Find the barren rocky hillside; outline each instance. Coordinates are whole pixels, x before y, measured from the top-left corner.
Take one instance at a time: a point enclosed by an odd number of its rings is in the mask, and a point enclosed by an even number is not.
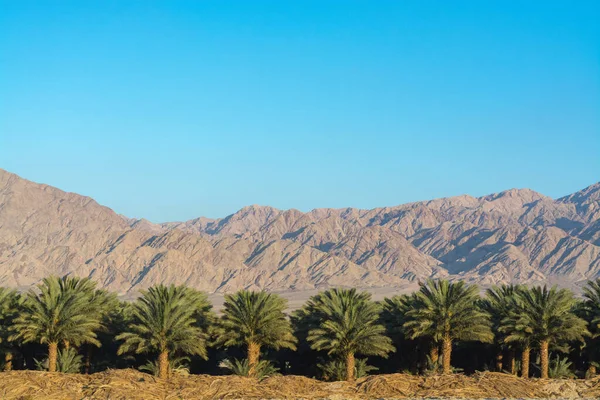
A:
[[[224,292],[242,288],[261,288],[278,291],[309,290],[332,286],[383,287],[404,287],[429,277],[447,277],[486,285],[503,282],[553,282],[574,287],[582,281],[600,276],[600,183],[595,184],[564,198],[555,200],[528,189],[514,189],[478,198],[467,195],[370,210],[352,209],[317,209],[306,213],[263,206],[249,206],[223,219],[200,218],[184,222],[159,224],[125,218],[89,198],[26,180],[0,169],[0,285],[25,288],[47,275],[72,273],[93,278],[109,289],[126,295],[160,282],[186,284],[211,292]]]

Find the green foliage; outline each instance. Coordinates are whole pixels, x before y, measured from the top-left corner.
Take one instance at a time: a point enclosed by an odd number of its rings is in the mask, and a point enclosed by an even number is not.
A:
[[[346,369],[345,360],[332,360],[324,364],[318,364],[318,367],[321,371],[322,379],[328,381],[341,381],[346,379]],[[370,372],[379,370],[378,368],[367,364],[367,358],[363,358],[361,359],[356,359],[355,370],[355,377],[360,378],[368,376]]]
[[[587,371],[592,377],[600,359],[600,279],[588,283],[583,292],[583,300],[578,302],[571,291],[557,288],[503,285],[489,289],[481,299],[476,288],[460,282],[428,281],[415,294],[394,296],[379,303],[371,301],[370,295],[353,289],[332,289],[315,295],[300,309],[294,312],[290,322],[285,313],[286,303],[280,296],[263,292],[241,291],[226,297],[222,318],[217,318],[205,294],[183,286],[157,286],[149,289],[133,302],[118,302],[115,296],[97,288],[91,280],[72,277],[50,277],[24,295],[0,287],[0,353],[7,363],[17,369],[30,365],[28,356],[41,352],[39,344],[52,344],[50,353],[57,356],[56,371],[75,373],[82,371],[82,354],[85,359],[85,371],[138,366],[141,356],[117,357],[125,353],[163,353],[160,361],[148,362],[139,369],[155,374],[168,369],[167,375],[189,373],[191,360],[184,355],[208,356],[206,347],[214,342],[225,347],[248,346],[248,358],[241,360],[231,358],[220,365],[235,374],[263,378],[278,371],[269,361],[258,361],[262,346],[279,350],[300,348],[296,354],[284,351],[275,354],[280,365],[286,365],[286,371],[337,380],[363,376],[377,369],[355,355],[373,355],[385,357],[397,347],[398,355],[386,362],[377,358],[370,360],[385,373],[410,368],[413,373],[435,373],[460,370],[450,369],[436,349],[445,354],[451,354],[454,341],[490,341],[495,332],[495,346],[476,345],[454,346],[455,355],[467,372],[484,369],[496,369],[494,356],[504,354],[504,361],[511,360],[519,348],[542,349],[536,362],[546,361],[547,348],[553,353],[549,360],[548,376],[555,378],[582,376]],[[194,359],[193,368],[204,371],[217,370],[217,362],[196,364]],[[215,350],[214,361],[223,358],[223,351],[235,353],[238,349]],[[569,353],[569,359],[555,356],[556,350]],[[49,368],[47,359],[37,363],[39,368]],[[101,343],[104,348],[100,351],[93,348]],[[425,360],[428,353],[437,361]]]
[[[415,295],[415,299],[411,310],[406,313],[407,320],[404,324],[404,329],[411,338],[427,337],[438,343],[445,337],[459,341],[472,341],[491,342],[493,338],[488,314],[481,310],[479,303],[478,287],[472,285],[468,285],[461,281],[454,283],[444,280],[428,280]]]
[[[443,373],[443,358],[441,357],[436,361],[432,360],[430,356],[426,356],[426,368],[423,375],[437,375]],[[462,373],[464,369],[455,367],[451,367],[451,373]],[[489,366],[484,370],[489,371]]]
[[[382,304],[382,310],[380,318],[387,330],[388,334],[393,335],[398,335],[405,336],[404,324],[408,321],[408,312],[413,308],[415,301],[415,296],[403,294],[404,295],[398,295],[391,298],[385,298]]]
[[[169,360],[169,375],[173,375],[173,374],[182,376],[189,375],[189,369],[188,365],[190,361],[190,357],[174,357]],[[139,370],[157,376],[159,375],[159,366],[157,360],[153,361],[149,361],[145,364],[139,367]]]
[[[373,355],[386,357],[388,353],[395,350],[389,337],[385,336],[385,327],[379,323],[379,317],[381,310],[381,306],[371,300],[371,295],[366,292],[359,292],[355,289],[331,289],[312,297],[299,313],[310,316],[315,323],[308,333],[307,340],[311,343],[311,347],[316,350],[326,350],[328,354],[345,356],[351,354]]]
[[[586,319],[589,323],[590,330],[594,335],[596,337],[600,335],[600,278],[593,281],[588,281],[583,290],[584,301],[582,302],[583,314]]]
[[[509,311],[505,317],[501,319],[497,329],[503,342],[509,344],[517,344],[523,347],[531,347],[534,341],[534,335],[533,328],[522,323],[521,314],[523,312],[522,293],[528,290],[526,287],[518,287],[515,291],[514,296],[511,298],[514,302],[513,306]]]
[[[159,285],[150,288],[146,291],[142,291],[141,296],[133,304],[131,309],[126,308],[122,311],[131,315],[131,321],[126,330],[115,338],[123,341],[118,350],[118,354],[129,352],[140,353],[155,352],[182,353],[207,357],[206,349],[208,336],[208,326],[214,321],[215,317],[211,310],[212,306],[204,293],[195,290],[184,286],[164,285]]]
[[[426,374],[437,374],[442,372],[442,359],[440,358],[434,361],[429,355],[427,355],[426,360]]]
[[[555,359],[550,361],[549,377],[554,379],[569,378],[573,378],[576,376],[572,371],[572,362],[568,361],[566,357],[561,359],[558,355]]]
[[[9,328],[13,323],[15,318],[19,314],[22,298],[16,291],[0,287],[0,346],[5,348],[9,346],[9,339],[11,332]]]
[[[19,339],[24,342],[55,343],[69,343],[77,345],[84,343],[89,343],[100,346],[96,332],[104,327],[102,320],[103,314],[110,297],[105,291],[96,290],[96,284],[89,279],[66,276],[62,278],[54,277],[45,278],[38,287],[38,291],[31,290],[26,294],[22,307],[22,312],[15,319],[11,330],[13,334],[9,340]]]
[[[548,373],[549,378],[556,379],[568,379],[576,377],[572,370],[572,363],[566,357],[562,358],[557,355],[556,358],[550,360],[549,366]],[[539,370],[542,368],[538,364],[534,364],[535,368]]]
[[[245,345],[252,343],[277,350],[282,348],[295,349],[296,339],[293,335],[290,323],[284,312],[288,303],[281,297],[273,293],[248,291],[239,291],[234,294],[225,296],[223,315],[220,321],[220,331],[216,343],[227,347],[232,346]]]
[[[11,309],[13,306],[18,295],[17,295],[16,291],[2,287],[0,287],[0,316],[2,323],[7,315],[11,313]]]
[[[519,286],[511,285],[502,285],[498,286],[495,286],[486,290],[486,296],[481,302],[481,307],[490,317],[491,324],[494,331],[499,333],[499,329],[503,321],[516,311],[518,304],[518,291],[523,289]],[[497,334],[497,340],[501,343],[505,342],[502,335]]]
[[[63,349],[58,351],[57,365],[57,371],[64,373],[80,373],[83,365],[82,358],[74,348],[67,349]],[[35,360],[36,369],[41,370],[48,370],[48,360],[47,358],[41,361]]]
[[[505,341],[538,344],[545,340],[556,349],[566,351],[565,344],[571,341],[582,341],[589,333],[586,328],[586,321],[574,314],[574,308],[577,302],[572,292],[566,289],[559,289],[555,286],[551,288],[538,286],[533,288],[522,288],[517,291],[518,298],[515,309],[502,322],[500,330],[506,334]]]
[[[220,367],[229,371],[234,375],[243,376],[247,377],[250,376],[250,365],[247,359],[237,360],[239,359],[228,360],[230,359],[224,359],[219,365]],[[260,360],[256,367],[255,377],[260,380],[276,374],[278,373],[278,369],[268,360]]]
[[[77,373],[81,372],[82,364],[82,357],[73,347],[68,349],[63,349],[58,351],[57,368],[58,372],[71,373]]]

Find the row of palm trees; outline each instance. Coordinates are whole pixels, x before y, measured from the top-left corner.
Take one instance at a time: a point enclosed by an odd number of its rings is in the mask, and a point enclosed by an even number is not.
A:
[[[569,290],[546,286],[529,288],[517,285],[505,285],[488,289],[483,298],[477,286],[443,280],[427,280],[416,293],[388,298],[381,302],[372,301],[370,294],[352,289],[330,289],[314,296],[300,309],[286,316],[287,302],[275,293],[244,291],[226,295],[220,317],[214,312],[206,294],[188,287],[157,285],[142,292],[140,297],[131,303],[119,301],[115,295],[99,288],[90,279],[68,276],[47,278],[35,289],[23,294],[0,287],[0,350],[5,354],[4,369],[11,369],[14,350],[25,343],[37,343],[47,346],[47,371],[56,371],[60,355],[71,349],[87,349],[89,355],[93,346],[100,346],[99,334],[112,335],[118,344],[117,354],[149,354],[156,359],[156,374],[166,379],[172,371],[174,360],[186,356],[209,357],[209,348],[245,348],[246,354],[247,376],[260,376],[261,356],[267,348],[319,352],[332,360],[328,367],[343,366],[345,379],[354,380],[359,370],[365,368],[365,362],[356,356],[388,357],[389,353],[398,352],[400,357],[412,347],[427,349],[427,365],[445,374],[452,373],[452,351],[458,342],[487,342],[496,352],[494,369],[516,374],[519,363],[521,376],[528,377],[532,349],[538,351],[541,378],[549,377],[549,350],[567,352],[576,347],[589,349],[588,367],[594,373],[595,363],[594,339],[600,330],[600,280],[588,282],[581,302]]]

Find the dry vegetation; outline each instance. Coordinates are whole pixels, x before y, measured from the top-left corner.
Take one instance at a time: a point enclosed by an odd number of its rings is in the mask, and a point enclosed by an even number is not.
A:
[[[168,381],[134,370],[111,370],[89,375],[52,373],[35,371],[17,371],[0,373],[0,399],[112,399],[150,400],[155,399],[216,399],[293,398],[316,399],[320,398],[341,399],[440,397],[465,398],[600,398],[600,378],[588,380],[527,380],[506,374],[486,372],[470,376],[458,375],[415,376],[402,374],[380,375],[359,379],[355,383],[341,382],[324,382],[300,376],[273,376],[262,381],[236,376],[214,376],[202,375],[174,376]]]

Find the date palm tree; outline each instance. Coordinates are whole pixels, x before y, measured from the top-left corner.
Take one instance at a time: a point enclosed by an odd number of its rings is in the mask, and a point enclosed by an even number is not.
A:
[[[405,334],[404,325],[407,321],[407,314],[412,309],[414,301],[414,297],[406,294],[401,294],[383,300],[382,305],[381,320],[388,329],[388,331],[391,335],[398,336]]]
[[[126,331],[118,335],[115,339],[124,341],[117,350],[118,355],[128,352],[133,352],[138,354],[151,352],[158,353],[158,363],[159,377],[165,379],[169,377],[169,359],[180,353],[187,355],[197,355],[207,359],[208,325],[213,321],[215,317],[211,310],[212,306],[205,294],[187,287],[174,285],[166,286],[161,284],[141,292],[141,296],[134,303],[131,310],[132,319],[128,326]]]
[[[567,342],[579,340],[583,341],[584,337],[589,335],[586,326],[587,322],[573,313],[576,301],[572,292],[566,289],[559,289],[555,286],[549,288],[545,285],[519,291],[519,306],[515,314],[507,322],[509,332],[508,341],[512,340],[512,334],[516,340],[521,341],[525,335],[531,344],[539,345],[542,378],[548,378],[549,360],[549,348],[552,344],[559,349]]]
[[[23,304],[21,313],[14,321],[10,340],[21,339],[24,343],[31,342],[37,342],[48,345],[48,370],[52,372],[56,371],[58,347],[61,342],[67,349],[72,342],[76,345],[83,343],[90,343],[100,347],[96,332],[102,328],[101,309],[100,305],[104,300],[103,292],[95,290],[96,284],[87,278],[65,276],[61,278],[53,277],[45,278],[37,287],[37,291],[32,289],[26,294]]]
[[[96,290],[93,294],[91,302],[96,305],[96,311],[101,321],[102,325],[98,330],[99,335],[98,340],[102,342],[102,335],[106,335],[110,332],[110,327],[114,313],[118,308],[120,303],[115,293],[112,293],[105,290]],[[84,372],[88,374],[91,372],[92,366],[91,362],[94,348],[98,348],[90,343],[85,343],[84,350]]]
[[[588,328],[592,336],[586,341],[587,355],[589,364],[588,369],[588,374],[591,376],[595,376],[597,372],[597,361],[600,356],[600,278],[593,281],[589,281],[583,290],[583,300],[579,305],[578,309],[580,316],[588,322]]]
[[[421,285],[420,289],[415,295],[414,308],[408,312],[409,319],[404,326],[411,338],[427,337],[436,342],[441,342],[442,346],[443,368],[443,374],[451,374],[451,355],[453,343],[457,341],[472,341],[491,342],[493,338],[488,315],[482,311],[478,304],[480,300],[477,287],[473,285],[468,285],[461,281],[454,283],[444,280],[430,280]]]
[[[6,288],[0,287],[0,348],[4,354],[4,370],[9,372],[12,368],[13,348],[11,341],[9,341],[10,331],[10,327],[12,326],[14,319],[19,313],[19,307],[20,297],[16,291]]]
[[[388,353],[395,350],[389,337],[385,336],[385,328],[379,321],[381,305],[372,301],[370,293],[364,292],[359,292],[355,289],[330,289],[311,298],[306,306],[307,313],[315,315],[316,326],[309,330],[307,338],[314,350],[325,350],[331,355],[341,356],[345,363],[346,373],[346,380],[351,381],[355,379],[355,355],[360,354],[387,357]]]
[[[500,323],[498,331],[502,336],[502,340],[509,345],[515,346],[520,346],[521,350],[521,377],[525,378],[529,378],[529,373],[531,349],[534,342],[534,333],[531,327],[521,323],[521,314],[522,310],[521,291],[527,291],[527,288],[521,287],[517,289],[515,299],[515,307],[509,313]]]
[[[583,304],[586,310],[589,317],[590,323],[590,327],[596,330],[600,330],[600,278],[593,281],[588,281],[586,285],[583,290],[584,304]]]
[[[492,331],[496,332],[495,343],[498,348],[498,352],[496,356],[496,371],[503,371],[503,351],[506,346],[511,346],[511,344],[506,342],[505,338],[500,329],[503,321],[510,316],[512,312],[516,309],[517,303],[517,292],[520,287],[513,285],[508,285],[504,284],[499,286],[495,286],[486,290],[486,297],[481,301],[482,309],[489,314],[492,326]],[[509,362],[509,366],[511,374],[515,374],[515,370],[514,349],[511,348],[511,356]]]
[[[259,363],[261,348],[268,347],[277,350],[281,348],[295,349],[296,339],[292,333],[292,327],[284,312],[287,306],[286,300],[275,294],[262,291],[252,291],[242,290],[230,295],[225,296],[223,315],[220,321],[221,334],[217,337],[217,343],[226,346],[246,346],[249,371],[247,376],[256,377],[257,369]]]
[[[383,309],[380,318],[381,321],[386,328],[387,335],[392,338],[394,346],[401,354],[401,362],[407,362],[411,369],[416,373],[420,365],[421,371],[428,367],[436,367],[439,359],[439,344],[430,340],[421,338],[416,340],[411,339],[404,328],[404,324],[409,320],[408,313],[413,307],[415,299],[414,293],[410,295],[404,294],[397,295],[390,298],[385,298],[382,304]]]

